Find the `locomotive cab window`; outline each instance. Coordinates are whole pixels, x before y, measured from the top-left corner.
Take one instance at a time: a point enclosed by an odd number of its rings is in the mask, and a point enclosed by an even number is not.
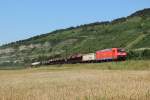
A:
[[[125,52],[125,50],[123,49],[118,49],[118,52]]]

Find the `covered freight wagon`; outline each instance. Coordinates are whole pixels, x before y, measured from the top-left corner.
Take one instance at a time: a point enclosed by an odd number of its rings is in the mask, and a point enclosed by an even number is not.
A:
[[[77,63],[81,63],[82,61],[82,54],[75,54],[67,58],[67,63],[73,63],[71,64]]]

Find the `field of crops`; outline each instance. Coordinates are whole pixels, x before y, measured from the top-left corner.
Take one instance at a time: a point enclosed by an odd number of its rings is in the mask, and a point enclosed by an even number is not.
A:
[[[150,61],[128,61],[124,62],[114,63],[91,64],[64,65],[59,65],[36,68],[32,68],[16,70],[0,70],[0,100],[150,100]]]

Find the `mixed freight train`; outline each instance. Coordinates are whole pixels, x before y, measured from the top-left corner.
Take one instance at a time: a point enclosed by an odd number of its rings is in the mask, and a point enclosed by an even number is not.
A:
[[[68,64],[83,63],[92,63],[101,62],[112,61],[116,61],[125,60],[127,56],[127,54],[125,50],[126,49],[120,48],[112,48],[110,49],[106,49],[97,51],[94,53],[82,54],[78,54],[70,56],[66,58],[54,58],[47,61],[36,62],[32,63],[33,67],[35,65],[46,64],[50,64],[48,65],[55,64]]]

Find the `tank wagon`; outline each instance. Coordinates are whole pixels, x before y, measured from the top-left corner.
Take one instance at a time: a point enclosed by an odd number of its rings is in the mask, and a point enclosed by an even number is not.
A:
[[[50,65],[57,64],[68,64],[83,63],[94,63],[101,62],[114,61],[118,61],[125,60],[127,56],[127,54],[125,50],[126,49],[120,48],[109,48],[111,49],[107,49],[96,51],[95,53],[81,54],[77,54],[70,56],[66,58],[57,58],[49,59],[48,61],[44,61],[47,62],[44,64],[52,64]]]

